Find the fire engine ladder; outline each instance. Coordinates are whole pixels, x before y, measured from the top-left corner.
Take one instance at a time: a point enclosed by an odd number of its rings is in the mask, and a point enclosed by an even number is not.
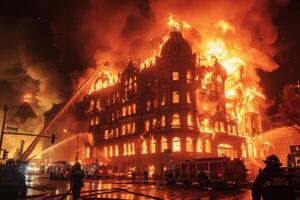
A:
[[[105,61],[105,62],[98,66],[95,70],[86,80],[74,93],[72,96],[66,103],[59,111],[54,117],[43,129],[39,134],[40,135],[36,137],[35,137],[33,141],[24,152],[20,157],[21,160],[27,160],[33,151],[40,140],[41,138],[39,136],[44,136],[51,127],[68,108],[69,110],[69,108],[77,97],[81,95],[82,90],[94,80],[97,78],[98,73],[101,70],[102,66],[109,66],[109,62],[107,61]]]

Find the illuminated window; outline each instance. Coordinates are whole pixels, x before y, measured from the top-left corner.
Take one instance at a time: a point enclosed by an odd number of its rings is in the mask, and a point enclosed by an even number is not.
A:
[[[193,152],[193,145],[192,138],[191,137],[187,137],[186,140],[186,152]]]
[[[95,120],[95,124],[99,124],[99,119],[100,121],[99,116],[96,116]]]
[[[164,150],[168,149],[168,146],[166,137],[162,137],[161,140],[161,151],[164,152]]]
[[[220,130],[221,132],[225,132],[225,129],[224,122],[220,122]]]
[[[115,145],[115,156],[118,157],[119,155],[119,150],[118,145]]]
[[[108,139],[109,137],[109,130],[105,130],[104,133],[104,139]]]
[[[112,157],[113,157],[113,146],[109,146],[109,156]]]
[[[132,153],[131,149],[132,150],[131,148],[131,144],[129,142],[127,145],[128,156],[129,155],[133,154]]]
[[[149,132],[150,128],[150,122],[151,121],[147,120],[145,122],[145,131],[148,132]]]
[[[86,147],[86,158],[90,158],[90,147]]]
[[[202,139],[198,138],[197,140],[196,147],[196,151],[199,152],[203,152],[203,146]]]
[[[172,94],[173,100],[172,98],[173,103],[179,103],[179,92],[177,91],[173,91],[173,96]]]
[[[111,119],[112,119],[113,122],[115,118],[114,119],[115,113],[113,111]]]
[[[127,150],[127,146],[125,142],[123,145],[123,156],[124,156],[128,155]]]
[[[247,149],[245,144],[243,143],[242,142],[241,147],[242,158],[246,158],[247,156]]]
[[[100,99],[98,99],[96,103],[96,107],[99,111],[101,107],[99,106],[101,106],[100,103]]]
[[[89,111],[92,111],[94,108],[94,100],[91,100],[90,102],[90,106]]]
[[[173,152],[180,152],[181,151],[180,142],[180,138],[176,137],[174,139],[173,137],[172,144],[172,148]]]
[[[215,132],[219,132],[219,122],[215,122]]]
[[[193,122],[192,114],[190,113],[188,113],[187,118],[188,127],[189,125],[190,127],[194,125]]]
[[[125,117],[126,115],[126,106],[123,106],[122,109],[122,116]]]
[[[149,99],[146,103],[146,111],[150,111],[151,109],[151,101]]]
[[[211,153],[211,144],[210,140],[206,139],[205,142],[205,152],[207,153]]]
[[[126,125],[126,133],[131,133],[131,125],[132,124],[128,123]]]
[[[90,125],[94,125],[94,118],[91,118]]]
[[[176,127],[175,128],[180,126],[181,125],[180,121],[180,117],[179,114],[176,113],[172,115],[172,127]]]
[[[165,95],[163,95],[161,101],[161,106],[164,106],[166,103],[166,99]]]
[[[142,144],[142,154],[147,154],[148,152],[147,142],[145,141],[143,141]]]
[[[104,153],[104,157],[108,157],[108,151],[107,146],[104,146],[104,151],[103,149]]]
[[[190,71],[187,71],[187,77],[186,75],[187,81],[187,83],[191,83],[192,81],[192,75]]]
[[[133,143],[131,143],[132,155],[135,155],[135,144]]]
[[[162,115],[161,118],[161,127],[165,127],[165,115]]]
[[[150,143],[150,147],[151,153],[156,153],[156,140],[152,139]]]
[[[136,104],[132,104],[132,114],[136,114]]]
[[[116,98],[114,93],[113,98],[113,105],[116,101]]]
[[[156,126],[156,118],[153,118],[152,121],[152,126],[154,130]]]
[[[187,103],[191,103],[190,92],[187,92]]]
[[[131,105],[127,105],[127,111],[128,115],[131,115]]]
[[[119,135],[119,128],[117,128],[119,127],[115,128],[115,137],[118,137]]]
[[[135,133],[136,129],[135,123],[134,121],[131,125],[131,133]]]
[[[121,125],[121,134],[124,135],[125,135],[125,124]]]
[[[172,80],[176,81],[179,80],[179,72],[173,72],[172,75]]]

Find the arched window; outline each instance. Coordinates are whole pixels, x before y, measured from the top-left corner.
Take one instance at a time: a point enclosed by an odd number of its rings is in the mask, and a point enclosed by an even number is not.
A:
[[[179,127],[180,127],[181,123],[180,122],[180,118],[179,114],[176,113],[172,115],[172,127],[176,127],[174,128]]]
[[[189,127],[193,126],[194,125],[192,115],[191,113],[188,113],[187,118],[187,123]]]
[[[162,137],[161,140],[161,152],[164,152],[164,150],[168,149],[168,146],[166,137]]]
[[[119,150],[118,145],[115,145],[115,156],[118,157],[119,155]]]
[[[151,152],[152,153],[156,153],[156,140],[152,139],[150,143],[151,149],[150,148]]]
[[[193,142],[191,137],[187,137],[186,140],[186,152],[193,152]]]
[[[180,138],[176,137],[174,139],[173,137],[172,144],[172,148],[173,152],[180,152],[181,150],[180,142]]]
[[[243,142],[241,145],[241,150],[242,156],[241,154],[242,158],[246,158],[247,156],[247,149],[245,144]]]
[[[205,152],[207,153],[211,153],[211,143],[209,139],[206,139],[205,142]]]
[[[147,154],[148,152],[147,142],[145,141],[143,141],[142,144],[142,154]]]
[[[201,138],[198,138],[197,140],[196,147],[196,151],[199,152],[203,152],[203,143]]]
[[[179,91],[173,91],[172,99],[173,103],[179,103],[180,99],[179,95]]]
[[[192,75],[190,71],[187,71],[187,77],[186,75],[187,81],[187,83],[191,83],[192,79]]]
[[[91,100],[90,103],[89,111],[92,111],[94,108],[94,100]]]

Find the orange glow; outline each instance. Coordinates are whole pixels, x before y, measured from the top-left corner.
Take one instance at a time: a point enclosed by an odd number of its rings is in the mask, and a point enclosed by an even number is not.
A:
[[[34,97],[33,94],[29,93],[27,94],[25,94],[23,98],[23,102],[27,102],[28,103],[32,102]]]
[[[168,22],[169,23],[167,23],[170,30],[171,31],[182,31],[184,28],[187,29],[191,28],[191,25],[184,21],[183,20],[179,21],[170,13],[169,12]]]
[[[216,25],[216,27],[221,29],[223,33],[226,33],[231,31],[234,32],[235,30],[233,26],[228,22],[224,20],[220,20],[216,23],[215,27]]]
[[[112,85],[116,83],[116,79],[112,74],[107,71],[101,71],[99,74],[97,79],[95,80],[90,89],[90,94],[94,92],[99,91]]]

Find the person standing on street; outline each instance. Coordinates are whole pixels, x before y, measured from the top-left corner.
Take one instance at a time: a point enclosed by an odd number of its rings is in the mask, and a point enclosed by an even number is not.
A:
[[[15,161],[12,159],[8,159],[4,167],[0,172],[0,199],[11,200],[25,200],[26,198],[27,189],[24,176],[15,166]]]
[[[81,189],[84,185],[83,184],[84,172],[81,168],[81,166],[79,162],[76,162],[73,167],[70,178],[71,184],[72,193],[73,197],[73,200],[78,200],[80,197],[80,193]]]
[[[293,189],[290,181],[287,175],[286,176],[280,168],[281,164],[279,158],[275,155],[270,155],[263,161],[266,165],[266,166],[259,174],[254,182],[252,189],[252,196],[253,200],[261,200],[261,196],[264,200],[274,200],[278,199],[295,200],[296,198],[295,193]]]
[[[133,184],[135,184],[136,176],[136,174],[134,170],[132,170],[132,175],[131,173],[132,179]]]
[[[145,170],[144,173],[144,182],[145,184],[148,183],[148,176],[149,174],[147,170]]]

